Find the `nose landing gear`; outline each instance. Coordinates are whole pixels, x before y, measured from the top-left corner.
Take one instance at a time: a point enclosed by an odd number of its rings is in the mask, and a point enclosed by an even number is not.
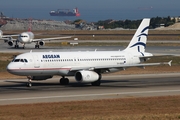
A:
[[[27,76],[28,80],[27,85],[27,87],[31,87],[32,85],[31,80],[32,82],[32,80],[31,76]]]

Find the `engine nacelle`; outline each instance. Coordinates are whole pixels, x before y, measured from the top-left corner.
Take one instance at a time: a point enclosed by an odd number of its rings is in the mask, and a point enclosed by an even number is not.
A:
[[[13,42],[12,41],[8,41],[8,45],[11,46],[13,46]]]
[[[44,41],[40,41],[39,44],[39,45],[44,46],[45,44],[45,42]]]
[[[34,80],[38,81],[43,80],[44,80],[54,77],[52,76],[31,76],[31,79]]]
[[[83,71],[79,71],[75,73],[75,77],[76,81],[81,82],[93,82],[98,80],[99,79],[99,75],[95,72],[93,71],[81,70]]]

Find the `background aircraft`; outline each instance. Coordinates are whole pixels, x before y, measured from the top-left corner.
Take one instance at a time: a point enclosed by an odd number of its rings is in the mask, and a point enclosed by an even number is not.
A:
[[[59,75],[63,77],[60,80],[60,84],[66,85],[69,83],[69,79],[64,76],[75,76],[75,80],[78,82],[88,82],[95,86],[99,86],[101,82],[101,74],[104,73],[114,72],[118,71],[123,70],[130,67],[141,67],[158,65],[167,64],[171,65],[171,61],[167,63],[141,63],[147,60],[153,56],[151,53],[145,52],[147,38],[149,26],[150,19],[143,19],[143,20],[126,49],[122,51],[102,51],[80,52],[34,52],[24,53],[16,57],[7,67],[7,71],[11,73],[16,75],[27,76],[28,80],[28,86],[31,86],[31,80],[45,80],[51,78],[55,75]]]
[[[9,46],[13,46],[13,44],[15,48],[19,48],[19,44],[20,42],[23,46],[23,48],[25,48],[25,44],[30,44],[34,42],[35,44],[35,48],[39,48],[39,46],[43,46],[45,45],[45,41],[56,40],[60,39],[64,39],[71,38],[71,36],[57,37],[49,38],[45,38],[35,39],[34,36],[35,36],[33,32],[31,32],[31,28],[32,24],[31,18],[29,22],[29,27],[27,32],[24,32],[18,35],[9,35],[3,36],[3,33],[0,29],[0,39],[2,39],[7,43],[8,43]],[[14,36],[18,36],[17,39],[11,38]]]
[[[20,34],[16,40],[12,39],[11,41],[8,41],[8,45],[13,46],[13,42],[15,42],[15,48],[18,48],[19,47],[18,43],[19,43],[23,44],[23,48],[25,48],[25,44],[29,44],[35,42],[36,44],[35,43],[35,48],[39,48],[39,46],[44,46],[45,45],[45,41],[55,40],[62,39],[71,38],[71,36],[57,37],[50,38],[46,38],[34,39],[34,34],[31,32],[24,32]]]
[[[4,36],[0,37],[6,41],[4,42],[7,42],[9,46],[13,46],[13,44],[15,48],[19,48],[19,44],[20,42],[23,46],[23,48],[25,48],[25,44],[30,44],[34,42],[35,44],[36,42],[35,47],[35,48],[39,48],[39,46],[43,46],[45,45],[45,41],[56,40],[60,39],[64,39],[71,38],[71,36],[57,37],[50,38],[46,38],[34,39],[34,34],[32,32],[28,31],[29,32],[24,32],[18,35],[15,36],[18,36],[17,39],[13,39],[12,37],[13,35]],[[2,30],[1,33],[2,35]]]

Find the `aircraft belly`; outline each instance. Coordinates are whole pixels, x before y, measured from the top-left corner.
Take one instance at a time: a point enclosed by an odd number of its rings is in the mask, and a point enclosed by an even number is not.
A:
[[[68,75],[69,76],[74,75],[74,72],[70,72],[69,70],[59,70],[58,73],[58,75]]]
[[[41,73],[39,71],[32,69],[27,69],[29,70],[25,69],[20,69],[16,70],[11,70],[11,74],[12,73],[16,75],[28,76],[31,75],[39,75]]]
[[[58,70],[45,70],[40,74],[47,75],[57,75],[58,74]]]

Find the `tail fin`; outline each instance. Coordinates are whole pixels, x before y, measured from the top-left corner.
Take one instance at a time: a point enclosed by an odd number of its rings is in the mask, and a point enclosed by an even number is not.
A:
[[[141,53],[145,52],[146,44],[148,34],[150,19],[148,18],[144,18],[146,19],[143,19],[135,34],[134,35],[129,44],[125,50],[126,51],[143,52]]]

